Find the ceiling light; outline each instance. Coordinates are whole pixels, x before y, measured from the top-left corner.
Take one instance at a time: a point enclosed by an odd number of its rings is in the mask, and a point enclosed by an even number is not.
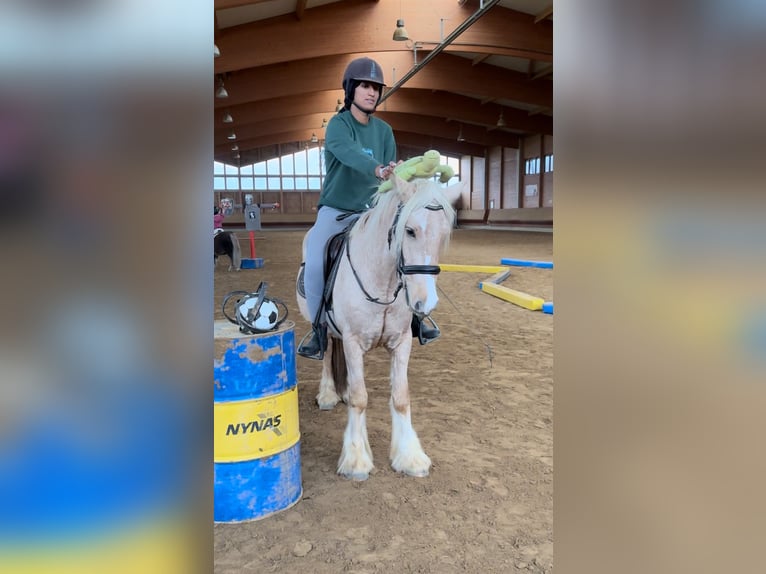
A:
[[[234,144],[231,149],[233,150],[231,151],[237,151],[239,150],[239,146],[236,144]]]
[[[393,34],[393,41],[405,41],[410,39],[405,28],[404,27],[404,23],[403,19],[398,19],[396,24],[396,28]]]
[[[223,117],[223,120],[222,118],[223,123],[231,123],[233,122],[233,118],[230,113],[226,112]]]
[[[227,136],[227,139],[232,140],[236,140],[236,134],[233,132]]]
[[[220,51],[216,44],[214,44],[214,57],[216,57],[216,58],[220,56]]]
[[[496,124],[497,127],[505,127],[506,125],[503,115],[503,113],[501,110],[500,115]]]
[[[312,133],[311,140],[309,140],[313,143],[317,143],[318,141],[318,139],[315,133]]]
[[[228,93],[222,83],[217,89],[215,94],[216,98],[226,98],[228,97]]]
[[[324,119],[323,118],[321,128],[325,128],[327,125],[327,121],[328,120]]]
[[[341,111],[344,107],[343,103],[341,99],[337,99],[337,103],[335,111],[336,111],[336,113]]]
[[[459,142],[463,142],[465,141],[465,137],[464,139],[462,131],[462,126],[461,124],[459,131],[459,133],[457,137],[457,141]]]

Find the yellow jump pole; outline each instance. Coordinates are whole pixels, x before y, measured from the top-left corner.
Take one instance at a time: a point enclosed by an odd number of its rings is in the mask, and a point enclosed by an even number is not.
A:
[[[465,272],[497,273],[504,271],[508,271],[508,266],[495,266],[473,265],[449,264],[440,264],[439,266],[442,271]]]
[[[537,297],[515,290],[503,286],[488,282],[482,282],[480,285],[481,290],[491,295],[530,310],[542,310],[544,302],[542,298]]]

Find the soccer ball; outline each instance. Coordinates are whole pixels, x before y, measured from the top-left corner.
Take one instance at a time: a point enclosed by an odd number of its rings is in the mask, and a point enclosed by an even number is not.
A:
[[[271,330],[275,327],[279,317],[279,310],[276,304],[272,301],[268,299],[264,299],[262,304],[256,315],[254,320],[251,319],[251,312],[257,302],[257,298],[249,298],[239,307],[239,311],[245,321],[260,331],[267,331]]]

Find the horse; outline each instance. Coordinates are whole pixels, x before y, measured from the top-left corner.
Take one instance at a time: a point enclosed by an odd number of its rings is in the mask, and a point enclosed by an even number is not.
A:
[[[214,231],[214,268],[217,264],[218,256],[227,255],[230,259],[229,271],[234,270],[239,271],[241,266],[241,254],[240,245],[236,234],[231,231],[227,231],[219,228]]]
[[[331,410],[341,399],[347,404],[348,418],[336,473],[353,480],[366,480],[374,467],[366,426],[367,393],[364,378],[364,355],[373,348],[383,346],[389,351],[391,392],[389,404],[392,421],[390,463],[394,470],[410,476],[423,477],[428,475],[431,464],[412,425],[407,370],[413,340],[411,328],[412,313],[422,318],[429,315],[437,305],[436,281],[439,257],[448,244],[455,218],[454,205],[462,193],[465,184],[459,183],[446,188],[429,179],[414,179],[409,182],[393,175],[393,190],[373,196],[373,207],[362,214],[347,233],[347,240],[340,254],[333,285],[324,291],[333,295],[325,304],[328,327],[328,344],[323,360],[322,375],[316,399],[320,410]],[[311,322],[302,292],[301,265],[296,290],[299,309],[305,319]],[[303,241],[303,260],[305,260],[307,235]]]

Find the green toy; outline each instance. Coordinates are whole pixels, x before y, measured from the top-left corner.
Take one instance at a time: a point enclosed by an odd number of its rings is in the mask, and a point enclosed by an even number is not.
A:
[[[439,182],[444,183],[448,182],[454,175],[454,171],[450,166],[444,165],[439,165],[441,154],[436,150],[428,150],[422,156],[418,156],[411,158],[400,164],[394,169],[394,173],[402,179],[409,181],[415,178],[432,178],[436,173],[440,174]],[[379,187],[378,192],[383,194],[393,188],[393,183],[390,179],[383,182]]]

